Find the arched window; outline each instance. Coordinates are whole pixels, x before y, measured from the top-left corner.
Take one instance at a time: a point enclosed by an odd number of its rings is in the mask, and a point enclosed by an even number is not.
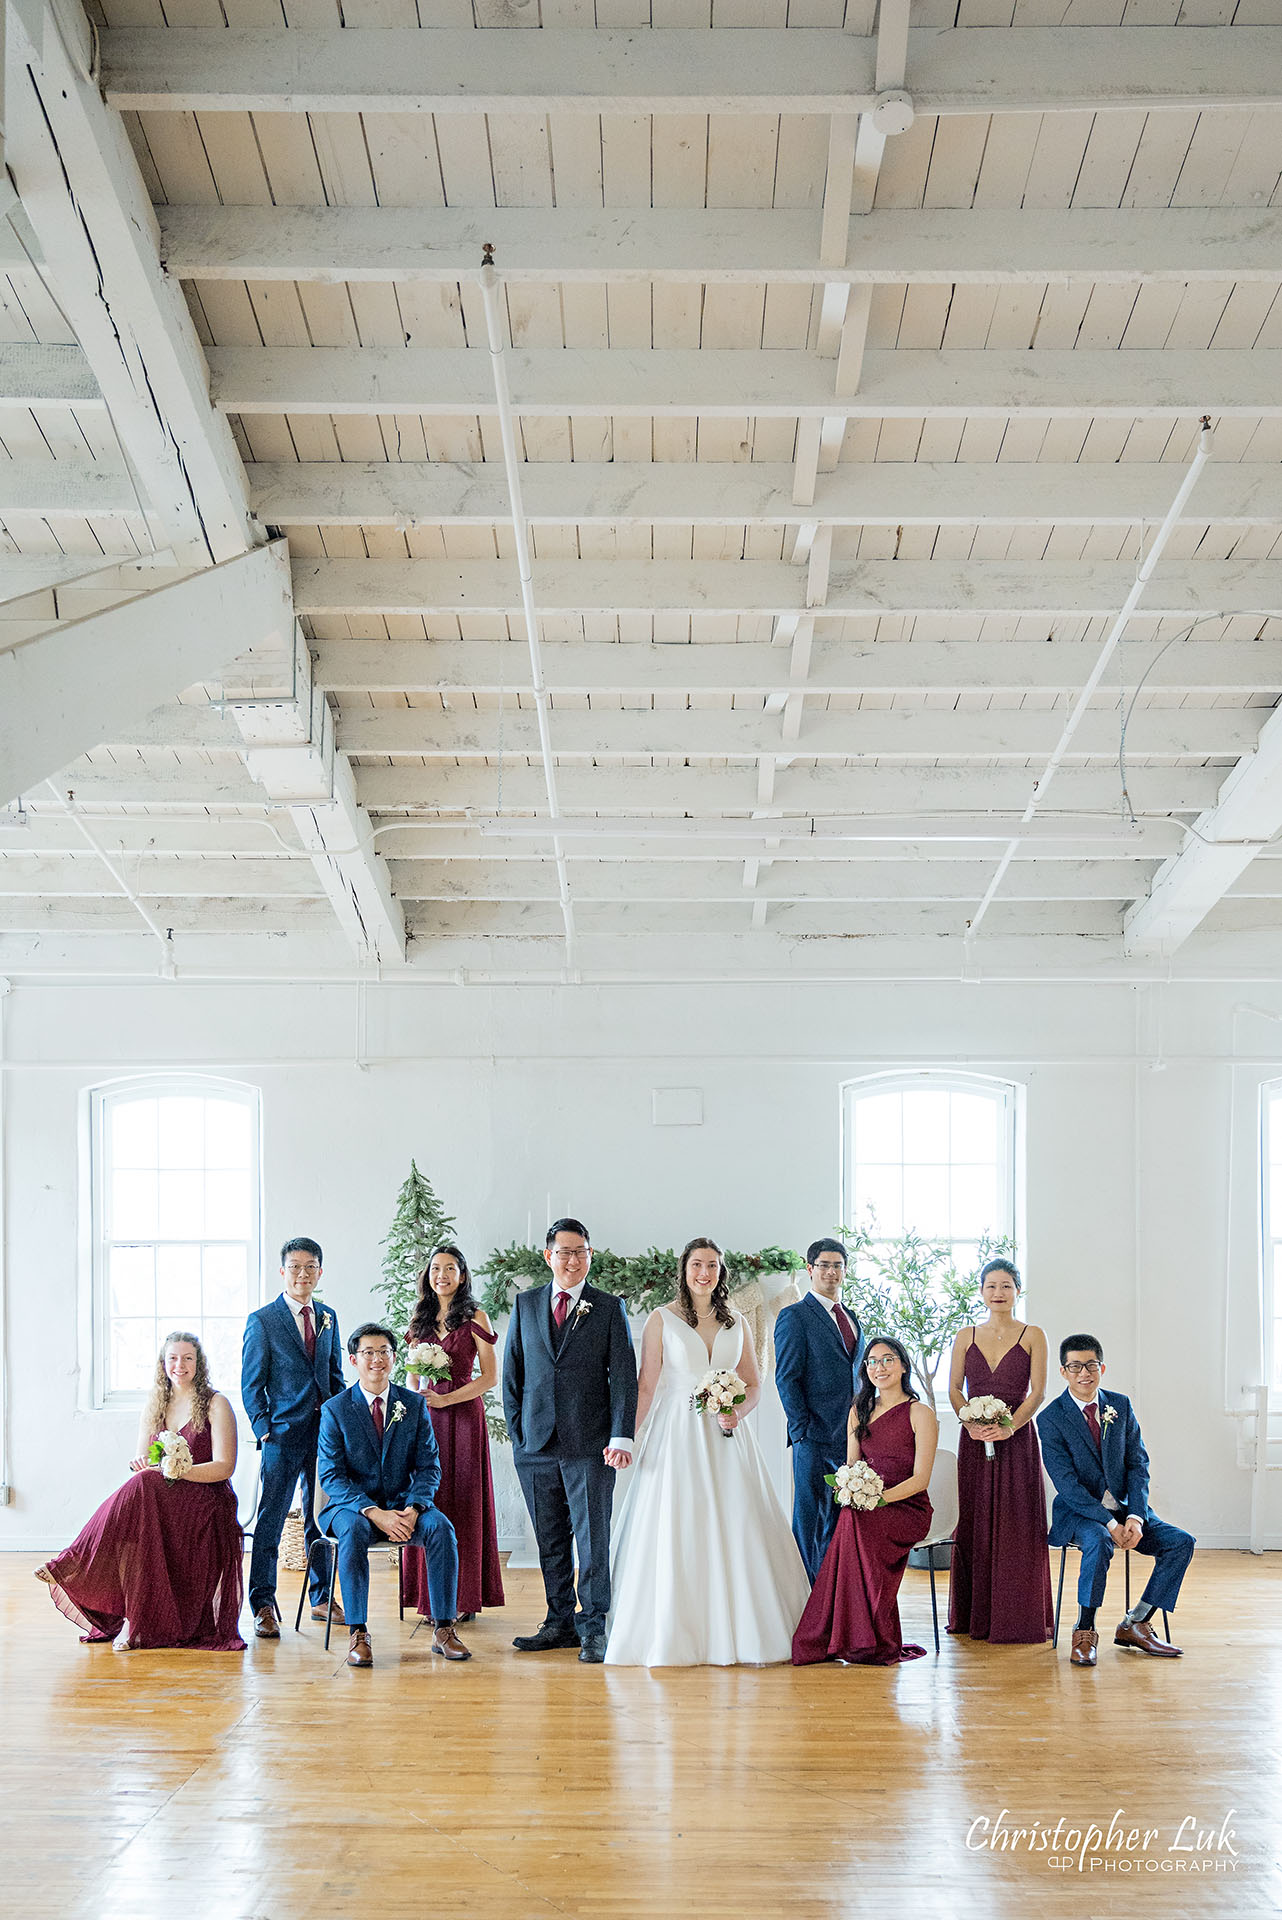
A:
[[[847,1083],[843,1089],[843,1220],[850,1226],[871,1226],[874,1241],[889,1241],[909,1232],[950,1247],[959,1270],[972,1269],[981,1237],[1018,1239],[1017,1184],[1019,1089],[1012,1084],[970,1075],[925,1071],[914,1073],[876,1076]]]
[[[1265,1376],[1274,1392],[1282,1387],[1282,1082],[1274,1082],[1262,1087],[1261,1195],[1262,1205],[1262,1291]]]
[[[260,1267],[259,1095],[255,1089],[232,1082],[176,1075],[113,1083],[90,1093],[90,1148],[93,1222],[94,1400],[98,1406],[139,1398],[150,1385],[162,1336],[178,1327],[196,1333],[205,1345],[214,1382],[234,1395],[239,1378],[241,1341],[246,1313],[258,1303]]]

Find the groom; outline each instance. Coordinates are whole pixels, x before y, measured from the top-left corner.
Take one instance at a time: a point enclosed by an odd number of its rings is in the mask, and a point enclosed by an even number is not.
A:
[[[847,1459],[847,1419],[857,1387],[862,1343],[860,1324],[841,1304],[840,1293],[846,1272],[847,1252],[841,1240],[826,1238],[811,1243],[805,1256],[812,1289],[798,1302],[779,1312],[775,1329],[775,1381],[786,1415],[793,1474],[793,1532],[812,1585],[816,1578],[837,1520],[831,1491],[824,1477]]]
[[[504,1356],[503,1399],[516,1469],[535,1532],[546,1595],[546,1619],[534,1634],[515,1638],[513,1645],[522,1652],[578,1646],[581,1662],[603,1663],[610,1596],[609,1540],[615,1470],[630,1465],[637,1401],[637,1372],[623,1301],[586,1283],[592,1252],[586,1227],[568,1216],[553,1223],[546,1234],[545,1259],[553,1273],[552,1283],[516,1294]],[[578,1556],[577,1620],[574,1569],[575,1548]]]

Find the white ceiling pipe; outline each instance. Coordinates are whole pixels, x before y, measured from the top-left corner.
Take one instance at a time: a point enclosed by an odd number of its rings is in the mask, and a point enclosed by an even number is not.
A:
[[[160,971],[163,977],[173,978],[175,969],[173,944],[169,933],[157,922],[84,822],[51,781],[45,781],[48,790],[96,855],[120,891],[134,908],[149,930],[161,945]]]
[[[538,615],[533,592],[531,552],[522,495],[514,425],[505,358],[505,334],[498,303],[498,278],[487,247],[480,275],[511,518],[514,534],[522,604],[536,707],[540,752],[549,813],[553,823],[560,817],[556,770],[550,733],[550,702],[544,676]],[[554,833],[553,848],[557,877],[558,897],[564,928],[567,971],[573,976],[576,964],[575,927],[567,864],[562,842]]]
[[[1135,579],[1121,609],[1104,640],[1092,671],[1072,706],[1059,739],[1034,789],[1020,823],[1031,822],[1062,762],[1165,547],[1212,452],[1214,438],[1209,418],[1203,415],[1197,450],[1177,493],[1136,573]],[[973,937],[998,891],[1018,849],[1019,839],[1010,840],[984,895],[968,925],[967,938]]]

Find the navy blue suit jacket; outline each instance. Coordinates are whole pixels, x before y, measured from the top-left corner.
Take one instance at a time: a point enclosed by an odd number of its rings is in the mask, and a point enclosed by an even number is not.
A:
[[[554,1457],[580,1460],[601,1454],[612,1438],[633,1438],[637,1400],[637,1367],[625,1310],[620,1298],[586,1283],[576,1312],[564,1332],[558,1349],[554,1344],[550,1283],[515,1295],[504,1355],[503,1394],[506,1422],[517,1454],[542,1452],[555,1437]]]
[[[1128,1397],[1101,1389],[1098,1396],[1101,1422],[1101,1450],[1097,1452],[1081,1409],[1067,1389],[1036,1416],[1044,1463],[1056,1490],[1051,1516],[1050,1545],[1059,1547],[1072,1543],[1075,1521],[1086,1520],[1107,1526],[1111,1520],[1133,1516],[1146,1525],[1149,1520],[1149,1461],[1134,1412]],[[1110,1492],[1122,1512],[1114,1512],[1102,1504],[1103,1491]],[[1110,1408],[1117,1417],[1111,1421],[1105,1417]]]
[[[322,1409],[318,1447],[319,1480],[330,1507],[359,1513],[371,1505],[395,1512],[413,1504],[423,1510],[431,1506],[441,1478],[439,1455],[429,1412],[422,1396],[398,1385],[391,1385],[381,1449],[369,1405],[358,1383],[327,1401]]]
[[[845,1458],[847,1418],[857,1387],[860,1358],[865,1344],[858,1321],[850,1314],[855,1333],[854,1354],[848,1355],[831,1312],[809,1292],[802,1299],[779,1312],[775,1328],[775,1382],[786,1413],[789,1445],[808,1443],[837,1450]]]
[[[256,1439],[283,1445],[306,1443],[314,1432],[318,1394],[322,1403],[343,1389],[342,1346],[334,1310],[313,1301],[316,1333],[315,1360],[309,1361],[292,1312],[282,1296],[249,1315],[243,1339],[241,1396]]]

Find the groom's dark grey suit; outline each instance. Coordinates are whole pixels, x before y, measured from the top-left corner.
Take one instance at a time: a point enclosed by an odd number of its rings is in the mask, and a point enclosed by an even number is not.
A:
[[[556,1327],[552,1310],[553,1285],[549,1284],[516,1295],[504,1355],[503,1399],[517,1472],[534,1527],[547,1599],[547,1622],[559,1629],[576,1631],[582,1642],[604,1634],[610,1605],[609,1535],[615,1471],[602,1457],[612,1442],[633,1440],[637,1401],[637,1369],[623,1301],[586,1283],[563,1328]],[[574,1546],[578,1551],[578,1612],[575,1616]]]

